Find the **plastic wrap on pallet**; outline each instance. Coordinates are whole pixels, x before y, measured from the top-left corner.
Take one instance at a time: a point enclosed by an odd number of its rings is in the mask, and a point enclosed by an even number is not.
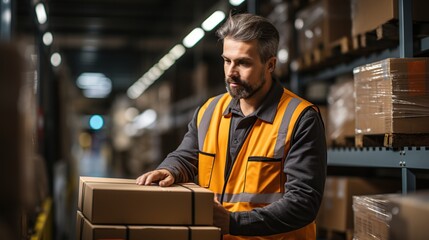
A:
[[[333,141],[337,144],[345,144],[345,138],[347,137],[354,136],[355,120],[355,111],[354,88],[354,84],[353,79],[352,79],[334,84],[330,87],[327,99],[328,103],[328,122],[327,127],[328,137],[330,141]]]
[[[420,190],[415,192],[406,194],[383,194],[373,195],[353,196],[354,228],[354,240],[369,239],[383,240],[386,239],[404,239],[421,240],[426,239],[429,234],[429,230],[427,227],[427,216],[429,212],[429,190]]]
[[[410,134],[419,133],[429,133],[429,125],[425,123],[429,122],[429,58],[391,58],[358,67],[353,70],[356,96],[355,104],[356,118],[355,134],[369,134],[402,133]]]
[[[390,224],[392,218],[390,202],[387,198],[388,195],[370,195],[366,196],[353,196],[354,227],[354,240],[366,239],[383,240],[387,240],[389,236],[389,232]]]

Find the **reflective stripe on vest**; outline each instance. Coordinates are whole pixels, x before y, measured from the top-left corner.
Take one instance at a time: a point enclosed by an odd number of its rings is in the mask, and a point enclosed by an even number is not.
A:
[[[246,193],[231,194],[225,193],[223,197],[223,201],[231,203],[246,202],[250,202],[258,204],[267,204],[272,203],[282,198],[283,194],[284,193],[260,193],[256,194]],[[221,199],[222,194],[216,194],[217,199]]]
[[[198,130],[198,140],[199,150],[202,151],[204,143],[204,140],[207,133],[211,118],[214,110],[219,100],[222,96],[222,94],[217,96],[210,102],[210,103],[206,110],[205,111],[201,121],[200,127],[199,125]]]
[[[288,105],[286,110],[284,113],[279,131],[275,148],[274,158],[282,158],[284,154],[285,150],[285,144],[288,131],[288,127],[293,114],[297,107],[301,102],[301,100],[297,98],[293,98]]]

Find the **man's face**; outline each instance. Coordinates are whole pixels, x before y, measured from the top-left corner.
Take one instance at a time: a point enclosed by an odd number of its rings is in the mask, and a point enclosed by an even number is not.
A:
[[[231,96],[238,99],[246,99],[250,98],[263,89],[266,84],[266,74],[269,73],[268,64],[262,63],[258,52],[257,40],[247,41],[249,42],[236,41],[230,38],[224,38],[223,51],[222,56],[224,60],[224,68],[226,88]]]

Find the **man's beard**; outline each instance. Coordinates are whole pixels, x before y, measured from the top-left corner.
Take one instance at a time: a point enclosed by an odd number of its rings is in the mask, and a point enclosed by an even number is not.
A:
[[[226,88],[228,92],[233,98],[238,99],[247,99],[251,97],[262,88],[266,81],[266,80],[262,74],[261,78],[261,82],[257,85],[253,86],[245,82],[238,78],[231,78],[227,77],[225,80],[226,86]],[[229,83],[237,83],[239,87],[231,88]]]

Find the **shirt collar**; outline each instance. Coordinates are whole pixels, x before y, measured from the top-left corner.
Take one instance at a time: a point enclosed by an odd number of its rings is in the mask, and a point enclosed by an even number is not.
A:
[[[271,87],[260,107],[253,113],[251,115],[256,117],[266,122],[272,123],[276,114],[277,107],[283,93],[283,86],[278,81],[274,79]],[[239,99],[235,99],[233,98],[223,113],[223,117],[227,117],[234,113],[242,115],[239,103]]]

